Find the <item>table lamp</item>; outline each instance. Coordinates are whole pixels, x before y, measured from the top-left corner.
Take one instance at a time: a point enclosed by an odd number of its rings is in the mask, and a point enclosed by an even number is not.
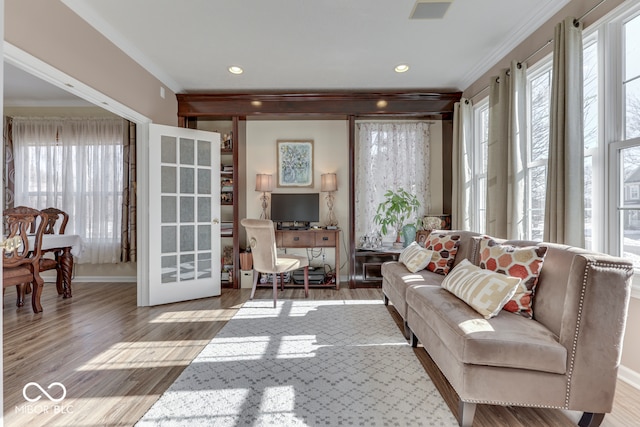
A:
[[[337,177],[335,173],[327,173],[321,175],[321,192],[327,192],[327,196],[326,196],[328,211],[326,223],[327,229],[336,229],[338,224],[337,220],[333,211],[333,207],[335,198],[334,193],[337,189]]]
[[[262,192],[261,200],[262,204],[262,213],[259,219],[269,219],[269,215],[267,211],[268,203],[269,199],[267,193],[272,192],[273,188],[272,174],[256,174],[256,184],[255,191]]]

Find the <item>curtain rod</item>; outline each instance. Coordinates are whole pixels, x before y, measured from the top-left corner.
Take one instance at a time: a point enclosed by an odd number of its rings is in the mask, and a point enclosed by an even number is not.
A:
[[[400,119],[396,120],[392,119],[365,119],[361,120],[355,120],[355,124],[364,123],[417,123],[436,124],[437,122],[429,120],[422,120],[418,119],[412,120]]]
[[[597,8],[605,2],[607,1],[605,0],[601,0],[596,4],[595,4],[592,8],[585,12],[582,16],[577,19],[574,20],[574,24],[578,22],[583,21],[584,18],[590,14]]]
[[[583,14],[583,15],[576,19],[574,19],[574,25],[576,25],[600,6],[607,1],[605,0],[601,0],[593,6]],[[546,43],[532,53],[523,60],[518,63],[522,63],[526,62],[544,49],[553,42],[553,39],[549,39]],[[486,90],[489,89],[490,85],[488,85],[482,89],[472,96],[467,99],[472,99],[476,97],[482,93]]]

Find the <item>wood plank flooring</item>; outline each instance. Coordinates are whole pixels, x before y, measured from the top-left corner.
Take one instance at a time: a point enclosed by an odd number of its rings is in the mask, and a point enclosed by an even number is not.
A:
[[[15,309],[15,290],[8,288],[4,300],[4,426],[132,426],[140,418],[249,297],[249,290],[224,290],[221,297],[153,307],[136,307],[136,284],[108,283],[79,283],[74,286],[74,298],[65,301],[56,294],[54,285],[47,283],[42,298],[44,313],[33,314],[29,306]],[[566,426],[575,425],[561,411],[541,409],[478,406],[474,427],[517,426]],[[603,425],[607,427],[625,427],[640,424],[640,409],[636,406],[640,398],[640,391],[619,381],[613,413],[606,416]],[[416,348],[415,353],[445,398],[453,412],[457,415],[457,399],[454,392],[422,348]],[[310,299],[381,299],[380,289],[343,289],[338,291],[326,289],[311,289]],[[26,387],[31,382],[39,383],[54,399],[62,397],[62,387],[57,384],[46,390],[51,383],[60,382],[66,388],[66,396],[58,403],[51,402],[33,385]],[[286,299],[303,299],[303,289],[286,289],[279,297]],[[271,298],[271,290],[257,290],[257,298]],[[389,312],[401,328],[400,318],[394,308],[388,307]],[[44,397],[36,402],[26,402],[23,390],[29,398]]]

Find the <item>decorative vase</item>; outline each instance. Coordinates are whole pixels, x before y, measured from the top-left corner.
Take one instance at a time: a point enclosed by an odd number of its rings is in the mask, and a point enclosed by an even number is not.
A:
[[[404,247],[406,247],[415,240],[417,230],[415,225],[413,224],[407,224],[402,227],[402,233],[404,240],[403,248]]]

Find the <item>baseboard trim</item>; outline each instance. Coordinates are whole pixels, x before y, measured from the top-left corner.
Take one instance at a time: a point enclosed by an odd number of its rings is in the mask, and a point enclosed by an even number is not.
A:
[[[132,283],[138,282],[136,276],[77,276],[72,278],[72,283],[77,283],[99,282],[101,283],[110,282],[125,283],[123,282]]]
[[[622,365],[620,365],[618,372],[618,378],[623,381],[627,383],[640,391],[640,373],[630,369]]]

